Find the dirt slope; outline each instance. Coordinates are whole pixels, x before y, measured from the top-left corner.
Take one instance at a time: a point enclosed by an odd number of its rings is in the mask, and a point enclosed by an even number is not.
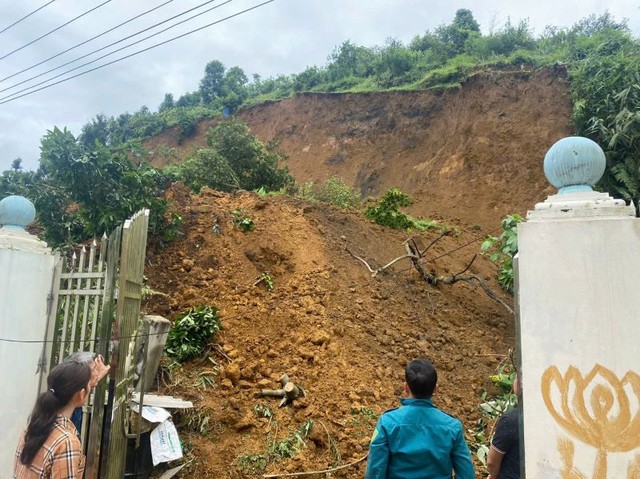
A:
[[[472,77],[461,88],[438,92],[399,92],[368,94],[306,94],[244,110],[238,115],[262,141],[277,140],[280,149],[289,156],[289,167],[298,181],[321,181],[332,175],[339,175],[368,195],[379,195],[392,186],[414,196],[413,214],[435,218],[458,219],[469,225],[478,224],[488,228],[495,227],[504,215],[516,211],[523,213],[552,192],[542,173],[542,160],[547,149],[560,138],[571,134],[571,104],[565,70],[557,68],[552,70],[483,73]],[[170,130],[146,143],[156,153],[161,145],[175,149],[179,158],[189,155],[196,146],[205,146],[205,131],[218,120],[201,121],[197,136],[177,146],[177,130]],[[154,162],[160,166],[167,160],[157,153]]]
[[[403,253],[405,233],[382,228],[368,221],[359,213],[284,197],[261,198],[251,192],[232,197],[207,190],[195,197],[176,187],[171,195],[184,220],[184,236],[164,249],[150,252],[146,272],[151,288],[168,296],[153,295],[145,307],[147,312],[172,317],[190,306],[211,305],[220,308],[224,328],[208,358],[198,359],[186,365],[184,371],[160,382],[162,392],[179,394],[195,401],[197,412],[186,421],[181,432],[193,459],[182,477],[195,478],[259,477],[259,454],[264,454],[268,446],[287,438],[308,419],[315,423],[307,447],[294,457],[269,464],[266,471],[274,472],[315,470],[349,462],[365,455],[376,415],[394,406],[402,389],[402,367],[413,357],[428,356],[440,370],[438,404],[471,427],[478,418],[478,395],[498,361],[513,343],[513,321],[504,308],[465,283],[435,287],[425,284],[405,260],[373,279],[363,264],[345,251],[346,246],[378,268]],[[425,268],[443,275],[463,270],[480,246],[476,239],[485,234],[462,227],[459,236],[445,237],[430,248]],[[255,397],[259,388],[275,388],[282,373],[303,386],[309,395],[290,407],[278,409],[276,400]],[[256,223],[255,231],[245,233],[232,226],[230,211],[240,208]],[[481,256],[472,266],[470,271],[487,279],[496,291],[494,266]],[[363,477],[365,462],[337,473],[334,477]],[[254,281],[266,270],[276,283],[272,293]],[[435,231],[416,235],[417,242],[424,248],[439,235]],[[259,418],[254,411],[258,404],[270,407],[274,419]],[[201,375],[211,375],[214,384],[205,388],[196,386]],[[214,216],[218,216],[222,234],[213,232]],[[197,430],[204,423],[204,434]]]

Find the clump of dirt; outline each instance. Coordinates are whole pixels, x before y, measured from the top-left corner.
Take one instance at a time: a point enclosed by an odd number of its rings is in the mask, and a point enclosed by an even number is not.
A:
[[[363,263],[345,251],[347,247],[376,269],[404,253],[405,232],[386,229],[367,221],[360,212],[311,203],[285,196],[261,197],[247,191],[233,196],[206,190],[195,196],[176,186],[171,196],[184,221],[182,237],[164,249],[150,252],[146,272],[152,289],[167,294],[151,296],[144,310],[170,318],[189,307],[208,305],[219,307],[224,330],[219,334],[206,357],[187,363],[182,372],[160,382],[162,392],[177,394],[194,401],[197,409],[185,419],[181,434],[193,459],[182,477],[195,478],[260,477],[264,454],[311,420],[313,427],[305,448],[292,457],[269,462],[266,472],[291,472],[323,469],[359,459],[365,454],[377,414],[396,406],[403,387],[403,367],[414,357],[428,357],[440,372],[436,403],[471,428],[478,418],[479,394],[498,361],[513,343],[513,317],[501,306],[465,282],[435,287],[426,284],[405,259],[374,278]],[[479,248],[484,232],[458,225],[459,234],[444,237],[429,249],[425,268],[443,275],[462,271]],[[262,388],[277,389],[280,376],[285,373],[306,391],[306,396],[279,410],[278,399],[256,397]],[[495,267],[482,256],[472,264],[470,272],[484,277],[496,292]],[[234,226],[231,211],[240,209],[255,223],[255,230],[246,233]],[[335,477],[363,477],[365,461],[335,473]],[[431,232],[412,234],[423,249],[441,233]],[[260,278],[267,271],[274,284],[271,292]]]
[[[274,141],[289,158],[288,166],[298,182],[322,181],[335,174],[367,195],[378,196],[394,186],[415,198],[411,214],[438,219],[458,219],[467,225],[495,228],[506,214],[517,212],[522,214],[554,191],[544,178],[542,166],[544,154],[555,141],[572,133],[571,118],[572,106],[566,72],[562,67],[532,71],[484,72],[471,77],[462,87],[445,90],[354,94],[301,94],[285,100],[255,106],[242,111],[238,115],[262,142]],[[206,131],[219,119],[201,121],[196,135],[180,145],[178,129],[170,129],[146,143],[154,152],[152,162],[157,166],[184,159],[196,148],[206,146]]]

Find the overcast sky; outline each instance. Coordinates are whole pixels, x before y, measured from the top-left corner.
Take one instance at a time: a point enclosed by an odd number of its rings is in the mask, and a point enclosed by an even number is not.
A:
[[[626,17],[636,37],[640,31],[640,3],[630,0],[548,0],[526,1],[492,0],[446,1],[420,0],[276,0],[257,9],[152,50],[53,87],[0,105],[0,171],[9,168],[13,158],[22,157],[27,168],[37,168],[40,139],[49,128],[66,126],[76,135],[83,124],[100,112],[109,116],[138,110],[143,104],[155,111],[167,91],[177,98],[183,93],[196,89],[207,61],[218,59],[228,67],[238,65],[249,75],[257,73],[264,77],[298,72],[310,65],[324,65],[332,49],[347,39],[364,46],[381,45],[389,36],[407,42],[415,35],[451,21],[458,8],[470,8],[485,33],[508,20],[528,19],[537,34],[547,25],[569,26],[589,14],[601,14],[608,10],[618,21]],[[162,4],[168,0],[111,0],[93,12],[19,51],[0,59],[0,78],[4,78],[82,42],[139,14]],[[8,95],[110,52],[106,50],[28,83],[9,89],[14,85],[201,4],[206,0],[173,0],[166,5],[112,32],[22,74],[0,82],[0,102]],[[0,58],[105,1],[101,0],[57,0],[0,35]],[[213,22],[260,3],[265,0],[232,0],[218,8],[155,37],[74,72],[78,73]],[[45,4],[50,0],[0,0],[0,30]],[[206,9],[222,4],[224,0],[217,0],[191,13],[112,48],[119,48]]]

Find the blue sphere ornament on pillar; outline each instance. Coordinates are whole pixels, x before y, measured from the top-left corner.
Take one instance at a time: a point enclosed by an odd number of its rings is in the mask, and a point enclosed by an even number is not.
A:
[[[606,165],[606,157],[601,147],[590,139],[582,137],[567,137],[556,142],[548,151],[544,159],[544,173],[549,182],[558,189],[560,194],[579,192],[591,192],[604,173]]]
[[[34,221],[36,212],[34,205],[30,200],[21,196],[8,196],[0,201],[0,226],[14,228],[22,229]]]

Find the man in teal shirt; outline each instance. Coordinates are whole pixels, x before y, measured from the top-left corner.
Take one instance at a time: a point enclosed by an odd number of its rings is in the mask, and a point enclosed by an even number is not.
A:
[[[454,470],[458,479],[475,479],[475,473],[468,447],[465,441],[461,422],[436,408],[433,404],[431,398],[436,389],[437,375],[435,368],[428,360],[414,360],[405,369],[405,391],[407,398],[401,399],[402,407],[384,413],[379,419],[371,442],[365,479],[450,479]]]

